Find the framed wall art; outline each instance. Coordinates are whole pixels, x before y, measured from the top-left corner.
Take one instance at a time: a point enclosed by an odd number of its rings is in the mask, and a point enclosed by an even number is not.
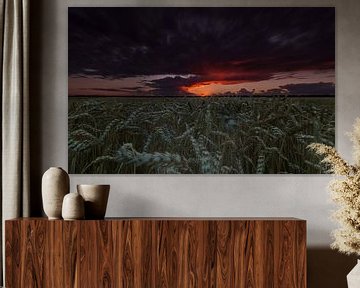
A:
[[[69,172],[79,174],[278,174],[288,173],[303,174],[326,173],[326,168],[319,165],[319,158],[306,148],[311,142],[318,142],[333,146],[335,142],[335,7],[282,8],[202,7],[153,7],[73,7],[68,10],[69,17],[68,76],[68,150]]]

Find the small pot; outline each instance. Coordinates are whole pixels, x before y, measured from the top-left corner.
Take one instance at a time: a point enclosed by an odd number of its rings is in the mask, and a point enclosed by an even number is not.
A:
[[[83,219],[85,215],[84,206],[84,201],[81,195],[80,194],[75,192],[76,193],[70,193],[66,195],[65,196],[63,200],[62,211],[62,216],[64,220],[78,220]]]
[[[97,185],[85,184],[77,185],[77,189],[78,193],[82,196],[85,202],[85,219],[104,219],[106,212],[107,205],[109,194],[110,189],[110,185]]]

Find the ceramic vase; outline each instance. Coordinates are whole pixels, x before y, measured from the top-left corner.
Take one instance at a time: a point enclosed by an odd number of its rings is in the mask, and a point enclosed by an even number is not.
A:
[[[82,196],[85,202],[85,219],[103,219],[105,216],[108,199],[110,189],[110,185],[96,185],[80,184],[82,185],[77,185],[77,189],[78,193]]]
[[[62,216],[64,220],[78,220],[83,219],[85,215],[84,208],[84,201],[81,195],[80,194],[75,192],[76,193],[70,193],[64,196],[62,207]]]
[[[359,261],[358,259],[357,264],[350,272],[347,276],[347,278],[348,288],[359,288],[360,286],[360,259]]]
[[[42,181],[42,192],[43,208],[45,212],[49,219],[61,219],[62,205],[63,199],[65,195],[69,193],[69,177],[67,173],[62,168],[58,167],[51,167],[43,174]]]

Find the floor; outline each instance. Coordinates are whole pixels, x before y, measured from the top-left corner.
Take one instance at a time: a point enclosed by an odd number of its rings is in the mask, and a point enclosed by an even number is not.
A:
[[[308,288],[347,288],[346,276],[352,269],[356,264],[357,256],[349,256],[345,255],[333,250],[329,249],[308,249],[307,254],[307,261],[308,265],[307,269],[308,279]]]

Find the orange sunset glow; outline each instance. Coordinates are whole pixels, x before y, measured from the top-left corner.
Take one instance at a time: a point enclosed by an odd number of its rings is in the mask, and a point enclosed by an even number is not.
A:
[[[204,97],[205,97],[209,96],[213,94],[213,90],[211,88],[210,83],[197,83],[188,87],[186,86],[182,86],[181,89],[186,92],[189,93]]]
[[[219,82],[221,81],[217,81],[209,82],[211,81],[208,82],[204,82],[196,83],[190,86],[182,86],[181,89],[185,92],[195,95],[205,97],[213,95],[215,95],[218,90],[222,90],[225,91],[230,92],[231,89],[229,89],[223,88],[228,85],[235,84],[239,84],[233,81],[225,81]]]

